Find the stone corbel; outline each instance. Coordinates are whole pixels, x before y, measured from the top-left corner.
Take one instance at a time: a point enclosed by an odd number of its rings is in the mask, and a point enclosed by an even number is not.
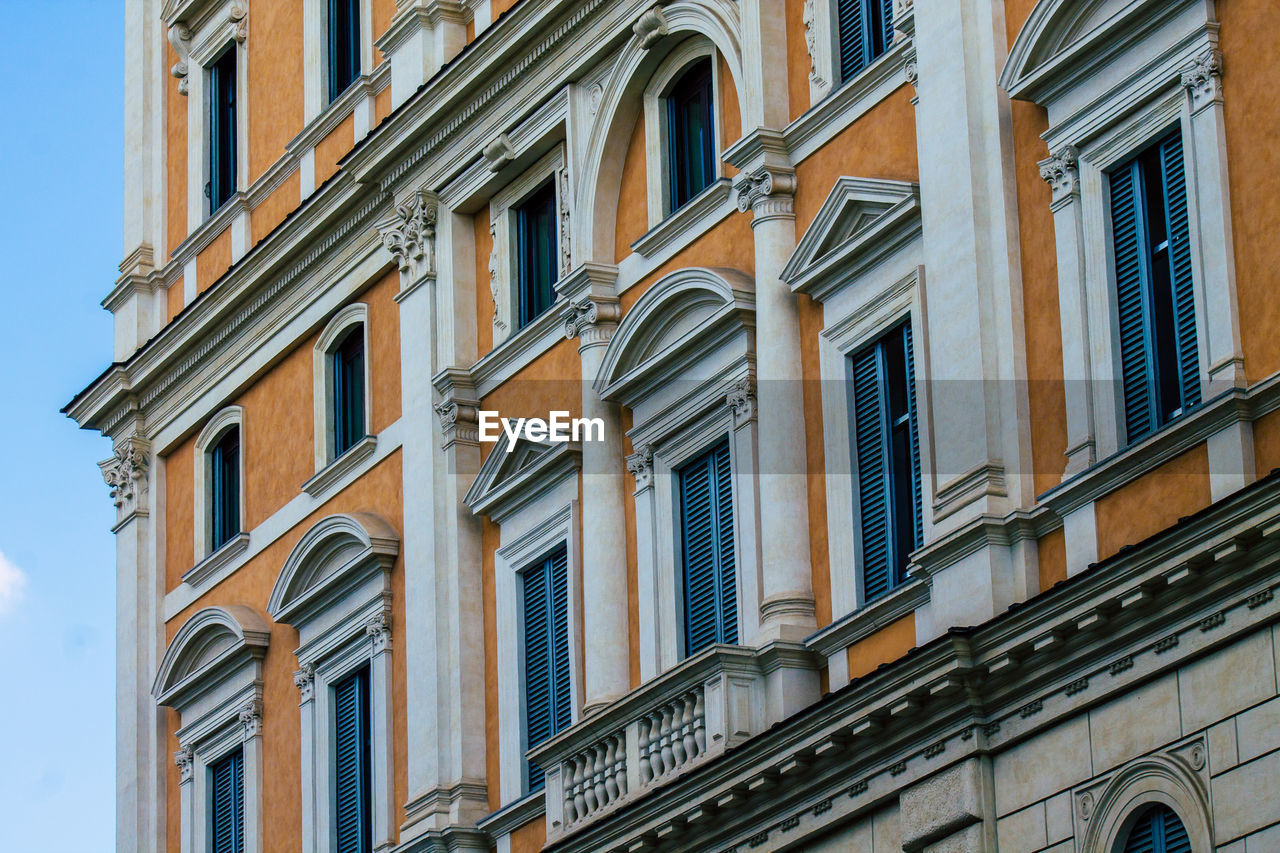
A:
[[[118,519],[122,521],[140,509],[145,503],[149,483],[150,442],[136,435],[122,439],[115,444],[115,456],[98,463],[104,479],[110,490],[110,496],[118,512]]]
[[[242,729],[242,736],[245,742],[261,734],[262,718],[261,720],[262,706],[260,699],[255,698],[245,702],[238,710],[238,722]]]
[[[482,155],[487,164],[489,171],[495,173],[511,162],[516,156],[515,149],[506,133],[500,135],[482,148]]]
[[[436,234],[438,206],[433,195],[424,190],[417,190],[407,200],[395,206],[395,212],[377,226],[383,244],[395,259],[402,273],[402,290],[428,277],[433,278],[436,274]]]
[[[633,32],[640,41],[642,49],[647,50],[669,33],[668,23],[660,6],[655,5],[643,13],[633,25]]]
[[[1181,84],[1189,93],[1191,100],[1191,109],[1193,114],[1211,105],[1222,101],[1222,53],[1213,48],[1204,50],[1190,65],[1181,70]]]
[[[184,745],[174,752],[174,761],[180,772],[180,782],[185,783],[191,781],[193,777],[194,759],[194,749],[189,745]]]
[[[295,671],[293,678],[295,685],[299,691],[300,695],[300,704],[304,704],[312,699],[314,694],[314,688],[315,668],[313,664],[305,663],[299,670]]]
[[[365,624],[365,634],[371,638],[372,655],[376,655],[385,651],[390,647],[391,639],[391,617],[389,612],[384,609],[370,617]]]
[[[442,436],[442,448],[447,451],[456,443],[479,446],[479,401],[473,384],[468,373],[463,368],[451,367],[443,370],[435,379],[434,384],[442,400],[433,407],[440,421]]]
[[[186,96],[189,90],[189,64],[192,33],[185,24],[178,22],[169,27],[167,33],[169,42],[179,59],[170,69],[171,75],[178,80],[178,90],[181,95]]]

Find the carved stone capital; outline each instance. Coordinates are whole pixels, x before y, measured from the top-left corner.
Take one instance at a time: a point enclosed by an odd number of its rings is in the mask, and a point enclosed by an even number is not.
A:
[[[245,741],[261,734],[262,721],[261,717],[262,709],[261,701],[255,698],[247,701],[238,708],[238,722],[242,729],[242,736]]]
[[[144,505],[149,482],[150,442],[137,436],[131,436],[116,442],[115,455],[99,463],[104,480],[110,489],[110,496],[118,511],[120,521]]]
[[[633,33],[640,39],[641,47],[646,50],[650,49],[656,42],[669,33],[668,23],[660,6],[655,5],[643,13],[633,25]]]
[[[636,483],[636,493],[650,487],[652,483],[652,467],[653,453],[651,445],[639,445],[634,452],[626,457],[626,464]]]
[[[294,683],[300,693],[300,702],[303,703],[310,701],[313,697],[314,693],[314,688],[315,668],[313,664],[305,663],[300,669],[294,672],[293,677]]]
[[[732,413],[735,427],[743,425],[754,418],[756,413],[756,386],[754,378],[750,376],[746,376],[734,381],[729,387],[726,393],[726,402]]]
[[[184,783],[191,781],[193,773],[194,759],[194,753],[193,748],[189,745],[184,745],[174,752],[174,761],[180,772],[180,782]]]
[[[794,218],[794,194],[796,186],[796,177],[793,169],[764,166],[738,176],[735,181],[738,209],[743,212],[750,210],[753,214],[753,226],[765,221],[780,218]]]
[[[1181,70],[1181,84],[1190,94],[1192,111],[1196,112],[1208,105],[1222,101],[1222,55],[1220,51],[1210,48],[1201,53],[1191,64]]]
[[[377,655],[390,647],[391,637],[391,622],[390,613],[384,610],[372,616],[365,622],[365,634],[371,638],[372,654]]]
[[[608,343],[616,329],[621,313],[620,307],[616,299],[606,299],[588,296],[577,299],[565,307],[563,314],[566,338],[571,339],[580,338],[580,349]]]
[[[1065,146],[1046,159],[1039,162],[1040,176],[1050,185],[1052,192],[1052,203],[1055,208],[1079,195],[1078,152],[1074,146]]]
[[[417,190],[407,199],[395,207],[394,213],[377,226],[383,244],[395,259],[402,273],[409,274],[402,279],[402,286],[413,284],[425,277],[434,277],[436,273],[436,226],[438,214],[438,206],[433,196],[425,190]]]
[[[470,377],[466,370],[455,367],[445,369],[435,377],[434,384],[441,400],[433,407],[440,421],[443,449],[448,450],[456,443],[479,446],[478,408],[479,402]]]

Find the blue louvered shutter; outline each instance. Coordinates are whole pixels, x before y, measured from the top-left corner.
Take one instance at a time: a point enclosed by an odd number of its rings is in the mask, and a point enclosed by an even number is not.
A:
[[[914,346],[911,326],[908,322],[904,327],[905,367],[909,416],[911,472],[913,517],[915,539],[912,546],[918,546],[923,543],[923,530],[922,481],[917,406],[915,392]]]
[[[1139,165],[1136,161],[1110,174],[1112,228],[1115,263],[1117,313],[1124,408],[1129,443],[1138,442],[1157,428],[1153,364],[1145,300],[1150,275],[1146,247],[1147,243],[1144,208]]]
[[[369,853],[371,845],[370,802],[370,747],[368,669],[363,669],[338,684],[334,690],[335,706],[335,853]]]
[[[732,478],[729,444],[727,440],[683,466],[680,472],[680,491],[685,637],[685,655],[691,655],[714,643],[736,643],[738,639],[735,545],[733,527]]]
[[[839,66],[841,81],[847,81],[865,66],[866,42],[866,30],[864,16],[864,0],[837,0],[837,11]]]
[[[861,558],[864,600],[870,601],[886,593],[891,588],[891,525],[889,515],[888,420],[884,396],[879,346],[871,346],[857,353],[851,360],[852,393],[854,432],[854,452],[857,469],[858,498],[861,538]]]
[[[893,10],[894,0],[880,0],[880,11],[882,24],[883,42],[880,53],[884,52],[892,42],[893,38]]]
[[[1177,363],[1184,411],[1200,402],[1199,364],[1190,241],[1189,216],[1184,167],[1184,156],[1181,135],[1176,133],[1160,142],[1160,158],[1169,244],[1169,260],[1174,309],[1175,337],[1177,344]]]
[[[1191,845],[1184,825],[1175,812],[1165,806],[1155,806],[1146,811],[1132,827],[1124,848],[1124,853],[1192,853]]]
[[[244,846],[243,752],[239,749],[219,761],[210,770],[211,788],[211,853],[242,853]]]
[[[571,667],[568,636],[567,549],[562,545],[522,573],[524,623],[524,671],[527,748],[533,748],[571,725]],[[527,782],[529,790],[537,790],[544,782],[544,770],[530,760],[527,764]]]

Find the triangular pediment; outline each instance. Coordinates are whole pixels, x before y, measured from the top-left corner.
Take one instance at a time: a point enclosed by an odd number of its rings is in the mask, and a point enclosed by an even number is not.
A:
[[[496,519],[501,518],[543,489],[552,485],[565,473],[576,470],[580,464],[580,443],[576,441],[533,441],[521,433],[512,439],[504,430],[486,458],[464,501],[475,512]]]

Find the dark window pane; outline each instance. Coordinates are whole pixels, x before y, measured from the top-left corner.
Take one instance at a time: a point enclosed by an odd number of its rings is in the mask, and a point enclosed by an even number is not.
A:
[[[209,68],[210,119],[209,124],[210,177],[206,195],[210,198],[210,213],[220,208],[236,191],[236,51],[233,47],[227,49]]]
[[[712,183],[716,177],[712,75],[710,60],[701,60],[690,67],[673,85],[667,97],[668,125],[668,151],[670,179],[669,195],[672,212],[678,209]]]
[[[554,300],[554,286],[558,278],[557,237],[557,212],[555,183],[551,180],[516,208],[517,275],[519,308],[519,327],[523,327],[550,308]]]
[[[210,481],[210,549],[215,550],[240,533],[240,471],[239,466],[240,444],[238,427],[232,427],[223,434],[210,451],[209,477]]]
[[[892,0],[837,0],[838,56],[841,82],[849,80],[885,52],[892,41]]]
[[[359,0],[328,0],[328,40],[329,100],[334,100],[345,91],[360,73],[360,37]]]
[[[363,326],[357,325],[348,333],[332,354],[333,409],[333,456],[338,457],[366,436],[365,416],[364,359],[364,341]]]

